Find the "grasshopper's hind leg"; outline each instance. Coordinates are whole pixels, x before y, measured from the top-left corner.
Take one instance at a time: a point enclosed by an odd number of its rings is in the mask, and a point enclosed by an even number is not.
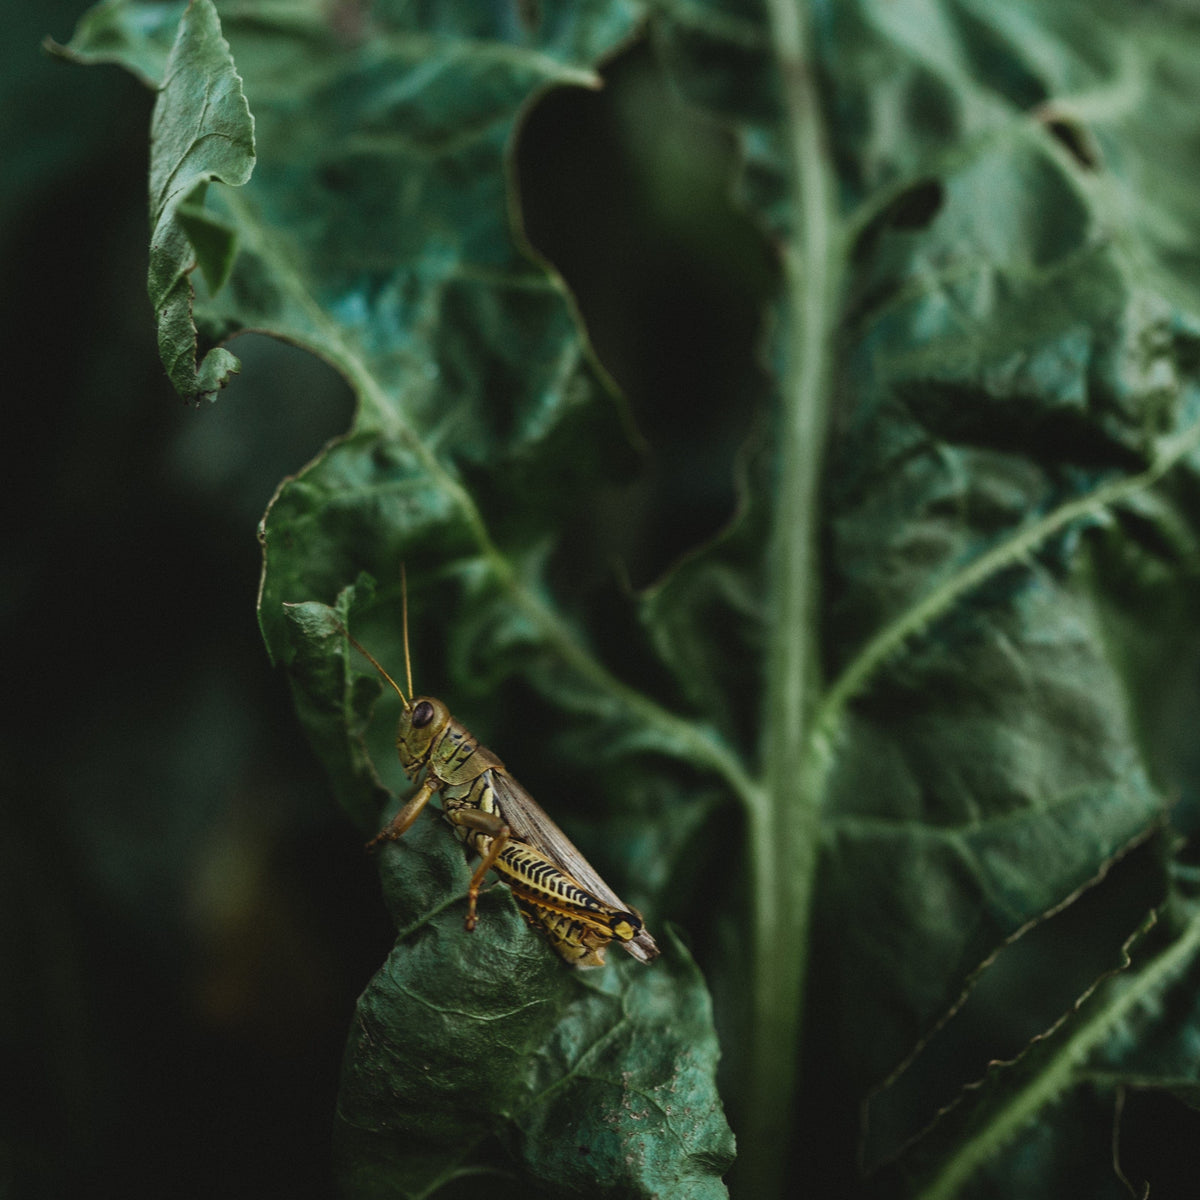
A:
[[[476,809],[456,809],[446,814],[455,825],[492,839],[473,875],[468,888],[468,909],[465,925],[468,932],[473,931],[477,924],[476,908],[478,895],[484,879],[495,863],[511,836],[511,829],[505,821],[497,815]]]
[[[514,898],[527,923],[545,936],[558,954],[571,966],[584,968],[605,965],[605,949],[612,939],[580,922],[556,911],[539,906],[514,890]]]

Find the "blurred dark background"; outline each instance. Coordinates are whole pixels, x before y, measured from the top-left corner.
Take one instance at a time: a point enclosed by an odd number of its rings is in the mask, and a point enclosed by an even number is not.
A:
[[[147,134],[153,95],[117,67],[70,67],[38,49],[46,34],[65,42],[86,4],[59,0],[10,9],[3,49],[3,180],[0,184],[4,363],[9,375],[3,615],[12,667],[0,762],[6,784],[0,809],[0,1196],[321,1196],[329,1191],[329,1135],[341,1050],[356,996],[390,948],[391,932],[359,835],[337,811],[293,718],[285,678],[269,666],[253,614],[260,561],[254,529],[276,485],[351,421],[352,400],[342,381],[313,357],[258,337],[236,340],[244,372],[214,405],[192,410],[173,395],[159,361],[145,283]],[[642,584],[730,516],[733,489],[688,496],[688,479],[732,478],[732,456],[753,414],[738,398],[757,392],[758,301],[771,284],[764,243],[728,204],[732,149],[714,130],[678,114],[647,122],[648,105],[673,113],[644,44],[621,56],[605,93],[560,93],[534,111],[519,153],[530,237],[576,287],[599,353],[624,387],[650,447],[638,487],[677,497],[677,518],[628,570]],[[685,427],[698,443],[726,445],[731,469],[689,471]]]
[[[338,814],[292,717],[286,681],[269,667],[253,616],[259,557],[254,528],[276,484],[349,422],[352,400],[341,381],[312,357],[262,339],[242,338],[243,379],[219,404],[191,410],[172,394],[159,361],[145,284],[147,131],[153,95],[117,68],[72,68],[39,50],[44,35],[67,40],[83,3],[12,7],[4,44],[4,176],[0,205],[4,354],[9,371],[3,608],[13,693],[2,731],[4,791],[0,825],[0,1193],[7,1196],[112,1195],[320,1195],[327,1191],[329,1126],[344,1035],[356,994],[389,947],[391,932],[358,836]]]

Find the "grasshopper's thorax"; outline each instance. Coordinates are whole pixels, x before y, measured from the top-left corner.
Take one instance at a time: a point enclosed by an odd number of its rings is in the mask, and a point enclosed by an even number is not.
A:
[[[415,778],[434,752],[438,743],[452,719],[448,708],[439,700],[429,697],[415,697],[410,707],[401,712],[396,735],[396,749],[403,769],[410,778]]]
[[[410,708],[401,714],[396,737],[396,747],[401,764],[408,776],[413,779],[426,765],[441,782],[450,785],[469,784],[490,768],[503,768],[501,761],[478,741],[463,725],[453,718],[445,704],[435,698],[418,696],[414,699]]]
[[[428,761],[431,772],[451,788],[469,786],[491,769],[503,769],[503,764],[497,756],[479,743],[478,739],[457,720],[450,718],[446,723],[440,735],[431,747]]]

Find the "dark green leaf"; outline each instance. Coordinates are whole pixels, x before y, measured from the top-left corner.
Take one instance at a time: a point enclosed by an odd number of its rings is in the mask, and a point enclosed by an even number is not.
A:
[[[354,666],[327,605],[392,673],[403,664],[401,576],[406,562],[415,675],[505,759],[651,921],[680,915],[715,983],[748,1196],[780,1194],[798,1128],[798,1175],[851,1195],[857,1104],[936,1028],[995,948],[1065,903],[1172,810],[1179,831],[1197,830],[1200,529],[1200,311],[1194,110],[1200,27],[1164,6],[861,0],[830,6],[712,2],[651,6],[648,31],[662,70],[684,105],[662,124],[648,105],[627,140],[670,129],[628,190],[665,214],[688,173],[667,161],[685,150],[723,176],[704,195],[735,193],[778,261],[778,288],[762,318],[764,367],[752,383],[674,402],[645,387],[628,410],[595,359],[561,277],[528,255],[514,225],[511,153],[523,113],[549,87],[596,87],[598,67],[638,29],[639,4],[522,5],[229,6],[223,23],[255,114],[260,160],[244,189],[182,192],[178,222],[210,282],[194,313],[208,339],[261,328],[316,352],[343,372],[359,399],[355,426],[281,488],[265,518],[260,624],[346,811],[369,832],[383,794],[407,787],[389,742],[398,699]],[[475,1169],[515,1171],[518,1185],[589,1194],[701,1194],[727,1161],[702,982],[683,951],[580,978],[560,968],[497,889],[473,938],[460,930],[466,867],[447,829],[429,819],[383,855],[384,880],[402,937],[363,1001],[347,1060],[340,1140],[353,1189],[421,1194]],[[897,1195],[1099,1177],[1096,1093],[1148,1076],[1159,1091],[1182,1087],[1195,1020],[1178,999],[1193,958],[1194,926],[1186,915],[1116,979],[1081,979],[1070,1019],[943,1120],[897,1169]],[[643,547],[705,487],[735,497],[733,511],[639,595],[612,582],[610,547]],[[145,73],[157,35],[135,33],[142,6],[118,5],[129,66]],[[640,453],[670,457],[687,452],[668,485],[630,489]],[[668,1087],[694,1095],[687,1129],[664,1119]],[[1175,1013],[1151,1066],[1156,1038],[1139,1005]],[[655,341],[666,322],[657,326],[629,317],[630,339]],[[631,1149],[633,1111],[660,1132]],[[1060,969],[1051,952],[1035,959],[1032,985]],[[1109,1086],[1096,1064],[1125,1038]],[[1104,930],[1117,956],[1130,924]],[[943,1066],[949,1091],[972,1081]]]
[[[260,153],[254,179],[239,198],[211,193],[200,230],[194,204],[183,212],[206,272],[211,293],[196,300],[197,323],[214,339],[253,323],[311,347],[339,366],[359,391],[359,426],[280,493],[263,527],[268,563],[262,602],[263,626],[275,655],[290,665],[299,711],[348,811],[366,831],[380,820],[379,768],[394,788],[401,783],[384,721],[365,726],[377,686],[360,673],[348,684],[343,643],[327,610],[311,602],[344,592],[338,616],[394,668],[399,658],[399,563],[409,562],[419,674],[436,682],[425,648],[446,619],[427,620],[456,575],[475,591],[479,608],[452,631],[454,656],[467,663],[485,643],[525,656],[546,687],[622,725],[629,746],[696,742],[696,732],[671,719],[648,738],[602,667],[583,653],[569,627],[538,605],[497,604],[495,579],[532,582],[541,556],[530,552],[581,482],[624,470],[629,457],[623,413],[588,359],[561,287],[522,260],[508,232],[503,161],[514,120],[532,90],[550,81],[590,84],[593,56],[629,29],[629,19],[546,21],[543,48],[464,39],[454,27],[429,33],[397,27],[392,43],[364,51],[352,36],[318,48],[303,20],[242,10],[224,21],[255,112]],[[415,1024],[401,1002],[418,985],[444,1005],[481,991],[528,1015],[509,1030],[485,1004],[469,1031],[420,1007],[422,1045],[450,1083],[463,1054],[481,1065],[480,1087],[457,1085],[458,1107],[447,1117],[419,1087],[402,1085],[404,1060],[391,1060],[382,1080],[358,1039],[348,1051],[343,1105],[344,1176],[350,1189],[415,1187],[495,1159],[500,1143],[531,1180],[618,1195],[717,1194],[733,1147],[714,1087],[716,1045],[704,983],[679,946],[648,972],[632,961],[583,986],[524,926],[510,903],[492,896],[475,937],[465,935],[457,906],[467,879],[462,854],[448,830],[430,822],[383,856],[386,877],[404,881],[393,903],[404,931],[395,956],[363,1001],[359,1022]],[[518,487],[493,540],[481,543],[483,520],[458,474],[467,469],[480,493]],[[425,1118],[453,1124],[447,1144],[397,1155],[394,1130],[415,1125],[428,1148],[434,1135]],[[510,1104],[513,1054],[528,1065],[520,1107]],[[563,1152],[562,1121],[576,1124],[586,1153]],[[590,673],[590,690],[562,672],[563,652]],[[228,260],[229,229],[240,249],[226,288],[214,295]],[[343,591],[365,568],[381,581],[372,597],[364,586]],[[434,867],[416,870],[408,859],[425,845]],[[574,1076],[580,1061],[594,1063],[594,1080]],[[427,572],[440,563],[441,585]]]
[[[413,923],[360,1000],[347,1055],[336,1130],[349,1191],[366,1195],[425,1195],[469,1164],[506,1171],[502,1145],[549,1194],[702,1197],[725,1195],[719,1177],[733,1159],[733,1140],[710,1085],[718,1048],[698,971],[675,942],[658,970],[642,970],[633,961],[601,974],[568,973],[524,923],[505,893],[496,892],[481,909],[480,937],[464,933],[459,904]],[[445,830],[427,827],[402,847],[384,874],[393,902],[403,893],[398,919],[412,920],[413,876],[434,875],[433,886],[466,885],[461,856],[447,864]],[[435,868],[413,862],[427,858]]]
[[[172,382],[185,399],[213,398],[239,368],[236,358],[220,347],[211,349],[197,362],[196,331],[192,321],[193,293],[191,274],[198,261],[215,291],[228,275],[234,252],[235,232],[202,213],[208,183],[245,184],[254,166],[253,122],[215,10],[209,0],[195,0],[186,10],[166,66],[151,131],[150,201],[152,232],[150,251],[149,293],[158,319],[160,351]]]
[[[900,1171],[914,1181],[914,1194],[929,1198],[1020,1193],[1036,1197],[1060,1195],[1067,1182],[1090,1195],[1122,1195],[1114,1166],[1120,1157],[1119,1119],[1123,1088],[1156,1089],[1194,1100],[1191,1082],[1197,1069],[1195,987],[1200,964],[1200,925],[1189,880],[1162,911],[1130,936],[1122,964],[1099,981],[1056,1026],[1012,1062],[991,1064],[987,1077],[950,1107],[930,1134],[901,1163]],[[1169,1193],[1175,1179],[1160,1167],[1151,1169],[1152,1192],[1164,1184]],[[1119,1137],[1112,1140],[1114,1118]],[[893,1171],[891,1187],[900,1173]]]
[[[150,197],[151,240],[148,289],[158,323],[160,352],[173,386],[187,400],[212,399],[240,369],[237,358],[217,345],[200,356],[194,315],[195,293],[192,272],[201,267],[210,293],[218,293],[229,277],[238,249],[238,228],[204,207],[210,183],[245,185],[255,165],[254,124],[212,0],[195,0],[181,11],[178,5],[140,5],[115,1],[92,8],[82,19],[64,54],[88,62],[119,62],[159,89],[151,132]]]

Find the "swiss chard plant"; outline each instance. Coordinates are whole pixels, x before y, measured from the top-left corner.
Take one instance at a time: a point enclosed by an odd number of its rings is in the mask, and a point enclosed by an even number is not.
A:
[[[405,567],[416,688],[441,697],[562,824],[658,936],[663,958],[572,972],[528,926],[502,886],[484,895],[477,932],[462,929],[468,863],[449,829],[430,814],[377,859],[398,939],[358,1003],[334,1117],[340,1176],[348,1195],[516,1194],[693,1197],[736,1195],[1121,1196],[1168,1184],[1172,1151],[1147,1133],[1163,1113],[1194,1136],[1200,1097],[1200,876],[1195,853],[1200,702],[1200,22],[1180,5],[978,0],[610,0],[165,4],[107,0],[86,14],[65,54],[122,64],[159,91],[151,134],[149,286],[169,379],[186,399],[214,400],[239,368],[227,342],[250,329],[303,346],[338,369],[358,399],[353,426],[281,484],[263,520],[259,624],[342,807],[367,839],[400,804],[408,786],[390,744],[399,702],[346,645],[344,625],[394,673],[403,669],[401,566]],[[638,136],[690,122],[729,149],[708,159],[768,268],[743,385],[655,416],[653,394],[627,404],[565,274],[533,248],[536,170],[519,170],[530,113],[560,93],[601,88],[610,62],[638,44],[661,85]],[[639,579],[626,560],[710,489],[730,497],[723,519]],[[653,488],[636,482],[653,454],[678,464]],[[662,354],[695,354],[685,336]]]

